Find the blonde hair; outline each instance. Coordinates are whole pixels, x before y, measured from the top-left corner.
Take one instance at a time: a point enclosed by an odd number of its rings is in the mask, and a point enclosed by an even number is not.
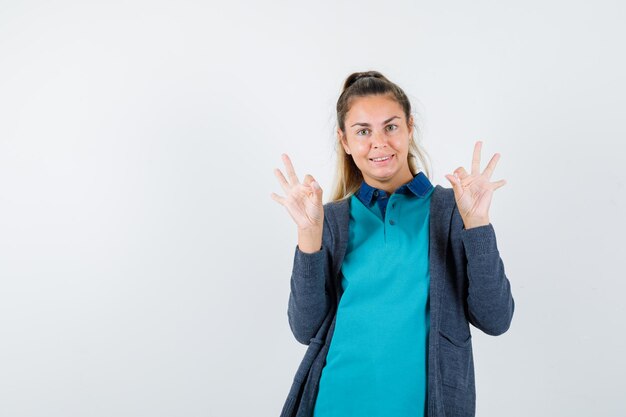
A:
[[[349,110],[353,98],[371,95],[389,95],[400,104],[404,111],[407,122],[411,119],[411,106],[407,96],[401,88],[376,71],[354,73],[348,76],[344,83],[343,89],[337,102],[337,126],[345,133],[345,118]],[[335,178],[330,201],[337,201],[351,196],[359,189],[363,180],[362,174],[354,162],[351,155],[346,154],[338,136],[335,144],[337,155]],[[421,169],[429,179],[430,171],[428,156],[426,152],[415,138],[415,132],[420,132],[414,123],[414,133],[409,142],[409,151],[407,156],[410,172],[415,176]]]

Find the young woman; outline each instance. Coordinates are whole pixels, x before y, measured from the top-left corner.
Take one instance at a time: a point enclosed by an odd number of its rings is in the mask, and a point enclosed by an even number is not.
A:
[[[480,168],[481,141],[475,144],[470,173],[461,167],[446,177],[453,188],[433,187],[424,171],[425,160],[413,137],[414,128],[410,103],[403,90],[376,71],[350,74],[337,103],[337,178],[331,202],[322,204],[322,189],[310,174],[300,183],[288,155],[282,155],[287,177],[278,168],[274,171],[286,196],[272,194],[272,198],[286,208],[298,227],[298,242],[295,252],[288,309],[289,324],[296,339],[308,347],[280,416],[330,417],[365,416],[465,417],[475,415],[474,368],[469,324],[493,336],[508,330],[514,310],[514,302],[488,214],[493,192],[506,182],[490,180],[500,156],[496,153],[481,173]]]

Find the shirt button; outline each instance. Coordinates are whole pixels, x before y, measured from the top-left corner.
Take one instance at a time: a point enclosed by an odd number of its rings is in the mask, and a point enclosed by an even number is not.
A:
[[[395,225],[396,224],[394,220],[392,219],[389,220],[390,225]]]

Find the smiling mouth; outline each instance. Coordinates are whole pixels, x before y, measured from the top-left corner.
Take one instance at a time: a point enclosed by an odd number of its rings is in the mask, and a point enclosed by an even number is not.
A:
[[[370,158],[370,161],[377,162],[382,162],[386,161],[390,159],[394,156],[394,154],[383,157],[375,158]]]

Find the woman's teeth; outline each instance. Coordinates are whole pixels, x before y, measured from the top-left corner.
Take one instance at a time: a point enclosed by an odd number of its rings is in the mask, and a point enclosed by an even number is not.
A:
[[[386,160],[390,158],[388,155],[387,157],[375,158],[372,159],[372,161],[378,162]]]

